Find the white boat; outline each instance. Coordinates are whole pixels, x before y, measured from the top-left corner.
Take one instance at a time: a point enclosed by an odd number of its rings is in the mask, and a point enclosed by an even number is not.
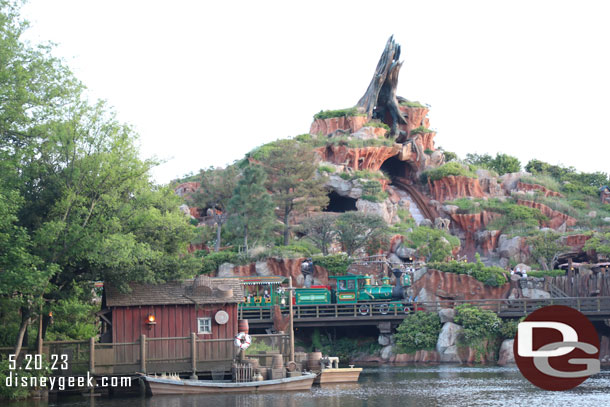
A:
[[[163,378],[146,375],[141,376],[145,382],[147,390],[151,395],[172,394],[201,394],[238,393],[251,393],[271,391],[301,391],[310,389],[316,376],[315,374],[308,373],[301,376],[280,379],[234,383],[236,382],[231,382],[181,379]]]

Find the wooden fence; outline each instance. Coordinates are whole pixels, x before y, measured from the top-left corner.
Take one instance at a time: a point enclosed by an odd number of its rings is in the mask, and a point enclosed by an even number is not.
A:
[[[94,374],[133,374],[138,372],[147,373],[194,373],[201,372],[230,371],[231,364],[237,356],[238,351],[233,338],[225,339],[200,339],[194,333],[189,337],[148,338],[143,334],[138,341],[121,343],[98,343],[92,338],[87,341],[59,341],[45,342],[43,348],[49,360],[53,359],[51,355],[68,355],[67,369],[61,369],[61,364],[57,364],[58,369],[52,372],[57,375],[74,375],[83,374],[88,371]],[[287,358],[289,338],[287,334],[273,334],[271,335],[252,335],[254,342],[258,344],[258,349],[266,349],[261,353],[283,353]],[[13,348],[0,348],[0,355],[12,354]],[[36,349],[23,349],[20,358],[27,354],[34,354]],[[255,346],[247,356],[257,356]]]

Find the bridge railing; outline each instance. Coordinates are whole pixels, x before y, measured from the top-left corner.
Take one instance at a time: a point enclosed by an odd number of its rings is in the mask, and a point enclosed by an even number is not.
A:
[[[461,300],[446,300],[419,302],[402,303],[391,303],[373,302],[349,304],[293,305],[294,320],[328,319],[335,318],[347,319],[356,318],[372,318],[377,317],[393,319],[403,318],[412,312],[421,311],[436,312],[444,308],[453,308],[458,305],[466,303],[498,313],[502,316],[515,317],[526,315],[541,307],[551,305],[562,305],[574,308],[584,313],[593,315],[607,313],[610,317],[610,297],[564,297],[560,298],[530,299],[526,298],[512,299],[483,299]],[[239,319],[247,319],[251,321],[271,321],[273,310],[269,308],[262,308],[258,309],[239,309]],[[288,306],[283,306],[280,311],[285,316],[288,312]]]

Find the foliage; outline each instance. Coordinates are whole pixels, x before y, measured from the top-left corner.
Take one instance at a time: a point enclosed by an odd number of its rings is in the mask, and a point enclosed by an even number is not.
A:
[[[319,172],[323,172],[331,174],[335,172],[335,167],[328,165],[321,165],[317,168]]]
[[[387,226],[384,220],[379,215],[366,214],[361,212],[351,211],[342,214],[337,218],[336,225],[338,239],[349,256],[353,255],[356,251],[364,247],[372,240],[387,232]]]
[[[315,265],[319,265],[327,270],[329,275],[345,275],[349,266],[352,262],[351,258],[347,254],[343,253],[333,254],[325,256],[317,256],[313,257],[313,261]]]
[[[610,233],[595,233],[585,244],[583,248],[586,251],[593,250],[599,255],[610,256]]]
[[[7,378],[12,375],[14,384],[15,379],[23,380],[24,378],[29,382],[29,378],[34,377],[38,378],[51,376],[52,373],[48,362],[45,356],[43,354],[42,368],[29,370],[25,369],[27,361],[24,359],[20,367],[17,367],[16,371],[10,369],[9,360],[4,355],[0,361],[0,389],[0,400],[8,399],[11,400],[28,398],[34,389],[28,386],[6,386]]]
[[[263,338],[252,338],[251,344],[245,352],[246,355],[260,354],[261,353],[274,350],[273,349],[273,347],[267,344]]]
[[[477,354],[481,355],[489,353],[490,348],[497,346],[500,335],[502,331],[502,320],[492,311],[479,308],[470,304],[461,304],[455,307],[455,322],[463,327],[457,342],[464,346],[468,346],[474,348]],[[513,327],[508,325],[505,330],[507,334]]]
[[[557,270],[537,271],[533,270],[527,273],[528,277],[534,277],[538,278],[547,277],[552,277],[563,276],[567,275],[565,270]]]
[[[505,271],[502,268],[494,266],[486,266],[481,262],[479,257],[477,257],[477,261],[473,263],[465,262],[461,262],[454,260],[447,262],[432,262],[428,264],[429,268],[445,272],[470,275],[477,280],[482,282],[486,285],[493,286],[500,286],[506,283]]]
[[[599,172],[588,173],[582,172],[577,172],[574,167],[567,167],[560,165],[554,165],[535,159],[529,161],[525,168],[529,172],[536,176],[546,175],[555,179],[558,183],[562,185],[561,191],[568,194],[580,193],[586,195],[593,196],[597,195],[597,190],[600,186],[610,184],[610,179],[607,173]]]
[[[505,339],[513,339],[517,332],[518,325],[524,318],[519,319],[507,319],[503,320],[499,332],[500,338]]]
[[[386,124],[378,120],[373,120],[368,122],[362,127],[369,127],[382,128],[388,131],[390,131],[390,127]]]
[[[321,111],[313,116],[315,120],[320,119],[324,119],[340,117],[357,116],[363,116],[367,115],[358,111],[357,107],[352,107],[350,108],[334,110],[329,110]]]
[[[554,232],[547,232],[543,233],[539,233],[526,239],[527,244],[531,246],[531,257],[542,265],[548,267],[549,262],[553,259],[556,254],[564,251],[568,248],[559,241],[560,235]]]
[[[331,145],[336,145],[345,146],[351,148],[374,147],[379,147],[383,146],[390,147],[394,145],[395,141],[391,139],[383,138],[360,139],[351,137],[351,136],[344,135],[342,136],[335,136],[327,139],[322,145],[330,146]]]
[[[413,129],[410,133],[413,134],[421,134],[432,133],[435,131],[423,126],[419,126],[419,127]]]
[[[289,245],[291,223],[293,215],[307,211],[326,207],[328,203],[328,197],[324,185],[324,178],[315,176],[316,168],[313,151],[305,145],[295,144],[290,144],[280,148],[271,149],[263,167],[267,173],[267,179],[266,188],[273,193],[273,200],[278,208],[284,227],[284,245]]]
[[[320,215],[308,218],[303,221],[300,228],[307,238],[318,248],[319,248],[323,255],[328,255],[328,247],[335,239],[337,233],[334,225],[336,216],[331,214],[320,214]]]
[[[425,149],[424,152],[425,154],[430,155],[435,151],[430,149]]]
[[[0,97],[2,103],[0,110],[0,246],[11,240],[10,248],[0,247],[0,268],[0,296],[11,303],[10,311],[23,315],[15,348],[22,346],[20,337],[45,304],[50,306],[75,294],[71,291],[82,282],[101,280],[124,288],[126,282],[135,280],[153,282],[179,278],[196,273],[196,260],[186,255],[186,246],[194,237],[195,229],[179,208],[181,201],[169,188],[152,186],[148,172],[158,163],[154,160],[142,160],[136,147],[137,136],[129,126],[119,122],[113,112],[103,102],[89,103],[82,92],[83,87],[60,61],[51,56],[51,46],[35,47],[21,40],[26,24],[20,21],[17,8],[3,1],[0,13]]]
[[[240,263],[240,257],[238,253],[227,251],[222,251],[218,252],[214,252],[210,253],[202,258],[201,274],[206,274],[213,275],[218,269],[221,264],[225,263],[229,263],[236,264]]]
[[[437,168],[424,171],[421,176],[421,181],[424,183],[441,179],[448,176],[463,176],[471,178],[476,178],[476,174],[466,167],[460,163],[455,161],[451,161]]]
[[[467,154],[466,157],[465,162],[482,167],[487,169],[496,171],[500,175],[507,173],[519,172],[521,169],[520,161],[515,157],[505,154],[497,153],[494,159],[488,154]]]
[[[455,161],[459,160],[459,159],[456,153],[448,151],[443,151],[443,152],[445,159],[446,162]]]
[[[458,207],[459,213],[463,213],[470,214],[482,212],[483,208],[482,203],[480,199],[459,198],[452,201],[445,201],[444,204],[447,205],[453,205]]]
[[[60,300],[52,307],[53,317],[53,323],[49,325],[46,339],[51,341],[60,340],[86,340],[97,335],[98,331],[96,324],[96,319],[95,312],[99,310],[99,306],[92,304],[86,290],[91,290],[89,284],[74,287],[72,297]]]
[[[460,246],[460,240],[443,230],[422,226],[414,228],[413,231],[407,234],[404,242],[406,246],[417,249],[418,255],[426,257],[427,262],[442,261],[451,256],[453,250]]]
[[[535,229],[543,221],[549,220],[538,209],[516,204],[508,200],[503,200],[493,199],[487,201],[484,206],[484,209],[502,214],[503,216],[493,221],[488,225],[489,229],[494,229],[501,230],[505,233],[512,230],[525,231]]]
[[[334,356],[338,356],[341,363],[347,363],[355,356],[362,353],[373,354],[381,348],[374,337],[366,339],[343,337],[336,339],[331,338],[329,335],[319,335],[318,338],[319,348],[323,355]]]
[[[258,165],[253,164],[246,167],[233,192],[233,196],[230,199],[227,206],[227,212],[230,214],[229,219],[229,226],[237,233],[241,233],[243,237],[243,243],[247,254],[249,245],[249,238],[259,242],[263,242],[268,239],[269,232],[273,226],[275,218],[273,201],[265,186],[267,179],[265,171]]]
[[[290,139],[280,139],[263,145],[256,148],[250,152],[246,154],[246,158],[251,158],[261,162],[265,162],[268,158],[272,151],[286,147],[291,147],[299,142],[309,142],[312,140],[312,136],[309,134],[304,134],[296,137],[294,140]]]
[[[399,104],[402,106],[404,106],[412,108],[427,108],[427,106],[423,104],[418,101],[401,100]]]
[[[365,170],[355,170],[357,171],[343,172],[338,175],[343,179],[347,180],[364,179],[376,180],[385,179],[389,179],[387,175],[383,172],[378,170],[379,171]]]
[[[536,174],[538,175],[526,176],[521,177],[520,181],[524,183],[531,184],[535,184],[543,186],[550,190],[555,191],[560,191],[561,187],[558,181],[553,177],[549,175],[545,174]]]
[[[440,318],[436,312],[420,312],[409,314],[398,327],[394,336],[395,341],[398,348],[401,353],[413,353],[419,350],[434,350],[436,345],[441,328]]]
[[[388,193],[382,190],[381,183],[377,180],[366,180],[362,185],[363,192],[362,199],[367,200],[373,202],[381,202],[388,197]]]

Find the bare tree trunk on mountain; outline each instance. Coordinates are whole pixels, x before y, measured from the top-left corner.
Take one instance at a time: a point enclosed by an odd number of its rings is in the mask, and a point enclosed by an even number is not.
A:
[[[406,124],[406,120],[400,111],[399,104],[396,95],[396,91],[400,69],[403,64],[399,60],[401,50],[400,45],[396,44],[392,35],[389,39],[379,61],[373,77],[365,93],[361,98],[356,105],[361,112],[366,114],[369,119],[376,117],[383,120],[386,112],[390,114],[392,121],[391,130],[389,136],[393,138],[400,136],[398,128],[398,124]]]

